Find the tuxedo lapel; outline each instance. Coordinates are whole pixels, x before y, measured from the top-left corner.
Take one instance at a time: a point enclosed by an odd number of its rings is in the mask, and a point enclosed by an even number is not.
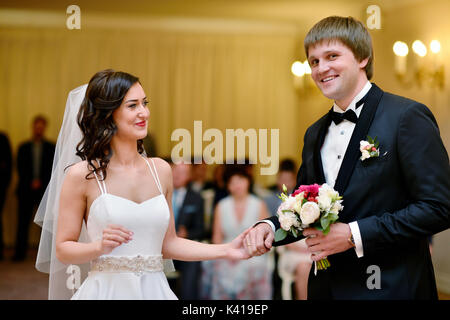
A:
[[[328,128],[331,123],[331,118],[328,113],[324,119],[321,126],[320,126],[315,145],[314,152],[314,168],[315,178],[314,182],[320,185],[326,182],[323,167],[321,156],[321,149],[323,145],[328,129]]]
[[[334,189],[339,192],[339,194],[343,195],[356,164],[360,157],[360,140],[367,140],[367,134],[375,114],[380,100],[383,94],[382,90],[373,83],[372,87],[369,91],[362,110],[348,146],[335,183]]]

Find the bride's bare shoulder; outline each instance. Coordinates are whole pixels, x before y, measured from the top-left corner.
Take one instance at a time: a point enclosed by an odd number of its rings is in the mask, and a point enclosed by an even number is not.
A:
[[[171,179],[172,172],[170,164],[165,160],[161,158],[157,157],[151,157],[153,158],[148,158],[149,160],[154,162],[155,166],[159,176],[162,178],[163,177],[170,177]]]
[[[151,158],[147,158],[155,164],[155,167],[163,189],[165,194],[166,194],[172,190],[172,170],[170,164],[165,160],[161,158],[155,157]]]
[[[85,160],[72,164],[65,168],[66,174],[66,175],[69,179],[73,181],[84,182],[86,181],[86,177],[90,172],[88,164],[89,163]]]

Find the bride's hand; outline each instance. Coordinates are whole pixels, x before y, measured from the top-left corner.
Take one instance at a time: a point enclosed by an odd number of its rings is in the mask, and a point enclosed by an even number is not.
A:
[[[247,234],[252,228],[253,227],[250,227],[247,229],[233,240],[233,241],[229,243],[229,247],[227,251],[227,259],[234,260],[239,260],[248,259],[252,257],[247,251],[244,245],[244,241],[245,237]]]
[[[103,231],[102,239],[98,241],[100,255],[108,254],[115,248],[119,246],[123,243],[128,243],[132,238],[133,232],[119,225],[109,224]]]

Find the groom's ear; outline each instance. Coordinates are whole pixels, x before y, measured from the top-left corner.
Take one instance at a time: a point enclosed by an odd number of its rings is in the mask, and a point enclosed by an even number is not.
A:
[[[369,57],[368,57],[364,59],[359,62],[359,66],[362,70],[363,69],[367,66],[369,59]]]

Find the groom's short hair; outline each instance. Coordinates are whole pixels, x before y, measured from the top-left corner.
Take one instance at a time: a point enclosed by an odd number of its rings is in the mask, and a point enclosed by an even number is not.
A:
[[[373,75],[373,52],[371,36],[362,23],[351,17],[330,16],[316,23],[308,33],[304,41],[305,52],[307,57],[309,56],[309,48],[323,41],[329,41],[338,40],[348,47],[353,53],[356,59],[360,61],[369,58],[365,69],[367,77],[370,81]]]

